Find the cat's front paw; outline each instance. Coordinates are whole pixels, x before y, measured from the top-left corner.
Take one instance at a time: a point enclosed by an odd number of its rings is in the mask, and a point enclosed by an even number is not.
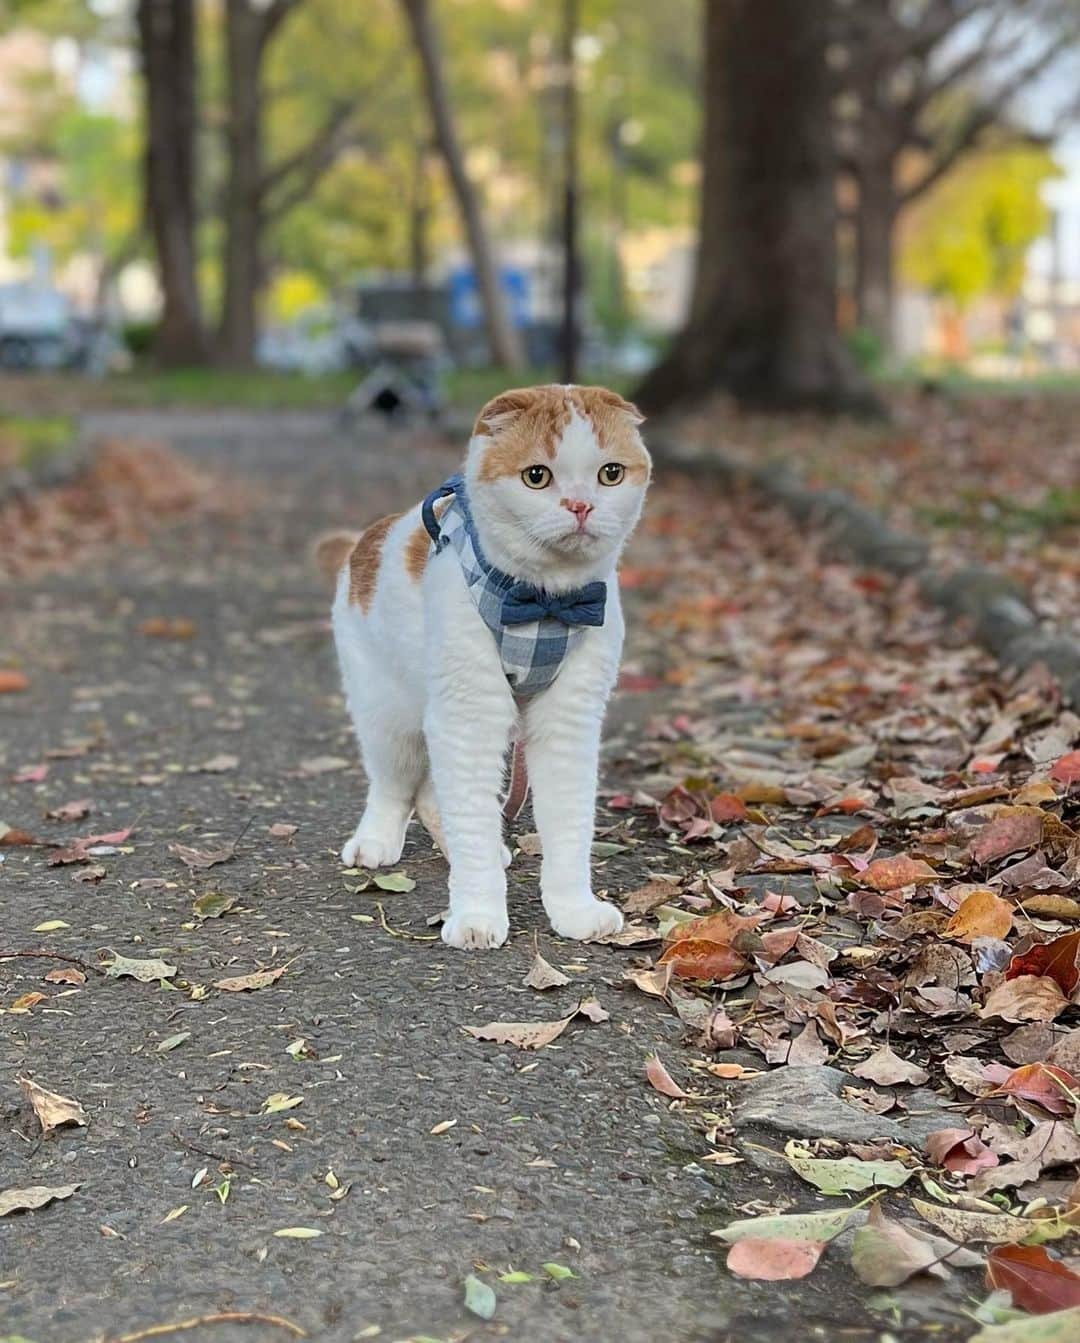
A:
[[[463,911],[449,916],[443,924],[441,934],[443,942],[458,949],[484,949],[500,947],[505,941],[508,935],[509,926],[506,914]]]
[[[605,901],[592,899],[569,906],[548,910],[549,918],[555,932],[563,937],[576,940],[597,940],[619,933],[623,926],[623,916],[615,906]]]
[[[404,843],[396,837],[389,839],[369,834],[364,834],[359,830],[346,842],[341,854],[341,861],[345,867],[377,868],[396,864],[400,859]]]

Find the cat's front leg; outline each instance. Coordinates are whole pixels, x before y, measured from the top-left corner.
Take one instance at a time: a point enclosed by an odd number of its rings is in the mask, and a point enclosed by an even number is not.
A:
[[[619,932],[623,923],[621,912],[612,904],[596,899],[591,888],[591,859],[601,728],[606,700],[614,679],[618,649],[606,631],[597,633],[593,646],[579,649],[550,688],[528,704],[525,715],[527,763],[532,791],[534,815],[542,844],[541,889],[543,903],[554,930],[565,937],[584,940],[600,938]]]
[[[464,630],[453,631],[453,646],[443,649],[431,678],[425,725],[433,784],[450,866],[449,888],[450,912],[441,932],[444,943],[462,949],[497,947],[505,942],[508,932],[502,814],[499,799],[509,735],[517,710],[487,629],[470,639]]]

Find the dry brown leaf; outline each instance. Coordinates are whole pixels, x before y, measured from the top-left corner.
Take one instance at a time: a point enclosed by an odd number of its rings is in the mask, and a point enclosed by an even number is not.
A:
[[[69,1197],[80,1187],[79,1183],[59,1186],[32,1186],[20,1189],[12,1188],[0,1190],[0,1218],[16,1211],[38,1209],[55,1200],[61,1200]]]
[[[656,1053],[647,1056],[645,1067],[645,1074],[651,1086],[657,1091],[666,1096],[676,1099],[690,1099],[691,1095],[675,1082]]]
[[[214,982],[214,987],[227,992],[236,992],[257,990],[274,983],[284,974],[287,967],[283,966],[275,969],[266,969],[235,977],[225,978]]]
[[[1015,807],[1000,808],[995,819],[982,829],[971,843],[971,855],[975,862],[984,865],[1014,853],[1033,848],[1042,841],[1045,817],[1038,808]]]
[[[168,844],[168,851],[191,870],[205,870],[230,860],[235,855],[235,845],[233,844],[214,850],[203,850],[173,842]]]
[[[629,914],[640,914],[647,913],[659,905],[669,902],[678,891],[678,884],[655,878],[642,886],[626,894],[622,899],[622,909]]]
[[[70,1123],[85,1127],[88,1121],[85,1111],[78,1101],[47,1090],[29,1078],[21,1076],[15,1079],[29,1101],[40,1124],[43,1135]]]
[[[948,922],[941,936],[968,944],[981,937],[1004,939],[1012,929],[1013,919],[1013,910],[1010,904],[989,890],[976,890],[966,896]]]
[[[999,1017],[1006,1021],[1017,1023],[1027,1021],[1047,1022],[1054,1020],[1069,1004],[1056,981],[1047,976],[1021,975],[1013,979],[1003,981],[988,995],[980,1015],[985,1019]]]
[[[476,1039],[501,1044],[510,1044],[522,1049],[533,1050],[540,1049],[551,1043],[561,1035],[573,1019],[572,1014],[566,1017],[544,1022],[492,1022],[480,1027],[465,1027],[466,1032]]]
[[[924,860],[912,858],[908,855],[902,854],[895,857],[876,859],[852,879],[857,880],[860,885],[879,892],[887,892],[910,885],[933,881],[937,878],[937,873]]]
[[[0,694],[17,693],[26,691],[29,687],[29,681],[25,674],[11,669],[0,669]]]
[[[534,955],[532,964],[523,982],[527,986],[540,991],[563,986],[570,982],[570,977],[553,966],[537,951]]]
[[[929,1080],[929,1073],[920,1067],[899,1057],[888,1045],[881,1047],[868,1058],[851,1070],[853,1075],[880,1085],[888,1086],[902,1083],[920,1086]]]
[[[51,969],[44,976],[44,980],[49,983],[60,983],[72,985],[80,985],[86,982],[86,975],[81,971],[73,966]]]
[[[668,963],[654,968],[638,969],[632,969],[625,972],[624,978],[649,995],[663,998],[667,993],[673,972],[672,966]]]

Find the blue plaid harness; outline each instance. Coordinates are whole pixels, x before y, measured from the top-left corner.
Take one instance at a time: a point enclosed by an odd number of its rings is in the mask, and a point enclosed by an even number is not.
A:
[[[422,519],[438,554],[451,545],[456,552],[472,601],[495,639],[505,676],[519,700],[540,693],[553,683],[569,651],[584,633],[585,627],[604,625],[607,584],[598,580],[564,593],[551,594],[530,584],[518,581],[490,565],[484,557],[469,507],[463,478],[459,473],[428,495],[422,505]],[[436,518],[435,502],[452,496],[451,504]]]

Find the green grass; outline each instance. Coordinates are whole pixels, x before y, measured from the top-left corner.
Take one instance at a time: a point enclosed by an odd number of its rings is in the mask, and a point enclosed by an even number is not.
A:
[[[183,369],[169,372],[141,370],[108,378],[96,389],[95,402],[101,394],[119,406],[234,408],[257,410],[334,408],[341,405],[356,382],[356,375],[350,373],[309,375],[260,370],[239,372],[203,369]]]
[[[954,365],[935,366],[930,364],[878,375],[876,379],[884,389],[914,387],[930,383],[944,393],[960,397],[974,395],[1011,396],[1046,395],[1080,395],[1080,372],[1052,371],[1015,378],[987,378],[975,376],[961,367]]]

